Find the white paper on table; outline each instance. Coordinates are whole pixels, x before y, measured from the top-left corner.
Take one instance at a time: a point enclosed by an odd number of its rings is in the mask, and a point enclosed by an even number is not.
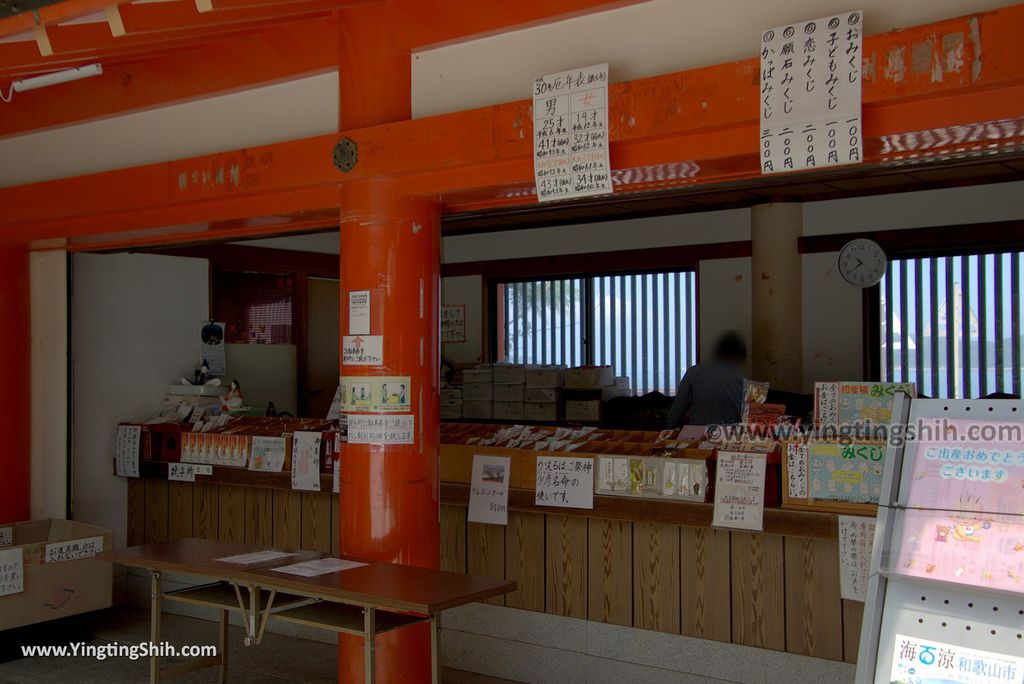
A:
[[[713,522],[713,526],[761,531],[763,527],[765,477],[767,456],[762,453],[719,451],[717,456]]]
[[[24,592],[24,577],[23,550],[20,546],[0,551],[0,596],[5,596]]]
[[[294,556],[296,554],[287,552],[271,550],[266,550],[244,554],[240,554],[213,559],[219,562],[244,565],[249,565],[273,561]]]
[[[139,465],[142,427],[137,425],[118,425],[115,453],[116,459],[116,475],[123,477],[139,477]]]
[[[502,525],[507,525],[509,480],[510,476],[510,457],[483,455],[474,455],[471,478],[468,520],[473,522]]]
[[[839,515],[838,520],[839,535],[838,536],[841,598],[864,602],[866,598],[867,584],[875,530],[875,518]]]
[[[576,457],[568,458],[560,457],[538,456],[536,470],[535,505],[589,509],[593,509],[594,481],[594,458]]]
[[[271,569],[275,572],[279,572],[306,577],[312,577],[324,575],[364,566],[368,564],[359,562],[335,558],[324,558]]]
[[[294,432],[293,437],[292,474],[292,489],[311,491],[320,491],[320,445],[322,438],[322,432]]]

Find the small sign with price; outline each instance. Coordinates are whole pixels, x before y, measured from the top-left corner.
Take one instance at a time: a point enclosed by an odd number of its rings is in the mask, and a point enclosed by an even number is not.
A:
[[[510,466],[510,457],[483,455],[474,455],[469,501],[468,520],[472,522],[507,525]]]

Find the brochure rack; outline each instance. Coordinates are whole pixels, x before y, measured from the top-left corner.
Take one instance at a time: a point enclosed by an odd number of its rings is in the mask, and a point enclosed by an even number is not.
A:
[[[872,554],[856,679],[858,684],[878,682],[1024,682],[1024,468],[1024,402],[1013,400],[919,400],[900,393],[895,400]]]

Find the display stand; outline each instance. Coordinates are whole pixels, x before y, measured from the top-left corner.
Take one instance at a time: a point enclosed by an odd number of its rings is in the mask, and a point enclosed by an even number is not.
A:
[[[1024,442],[1019,438],[964,440],[966,427],[999,424],[1024,428],[1024,402],[1015,400],[913,400],[901,392],[894,400],[891,429],[906,438],[903,445],[890,438],[879,505],[855,682],[938,681],[940,673],[951,682],[1024,682],[1024,580],[1018,571],[1024,563]],[[922,425],[945,426],[939,437],[916,428]],[[959,430],[955,438],[949,430],[950,424]],[[895,664],[904,669],[900,676],[893,670]]]

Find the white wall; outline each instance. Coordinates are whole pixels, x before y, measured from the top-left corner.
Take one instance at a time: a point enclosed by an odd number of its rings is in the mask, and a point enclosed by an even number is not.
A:
[[[740,331],[749,346],[751,338],[751,259],[747,257],[700,261],[698,272],[698,292],[699,340],[700,358],[709,359],[714,345],[721,333],[730,330]],[[751,369],[751,359],[749,354],[745,370],[749,376]]]
[[[618,82],[755,57],[762,30],[790,22],[863,8],[867,35],[1015,4],[1007,0],[928,0],[893,2],[889,0],[783,0],[731,0],[725,3],[672,0],[652,0],[614,10],[424,51],[414,56],[412,76],[413,116],[420,117],[528,98],[534,77],[584,65],[609,62],[611,81]]]
[[[278,412],[286,412],[298,416],[297,379],[297,353],[295,344],[228,344],[226,348],[227,382],[238,378],[245,404],[255,409],[265,410],[271,400]]]
[[[68,444],[67,424],[68,358],[68,302],[67,253],[61,250],[30,253],[31,359],[31,518],[36,519],[49,517],[62,519],[66,517],[68,470],[67,464]]]
[[[124,546],[127,488],[123,479],[113,476],[112,463],[117,423],[155,416],[168,385],[196,366],[199,357],[198,328],[209,319],[208,261],[199,259],[137,254],[97,255],[76,253],[73,260],[72,328],[73,374],[73,430],[74,518],[115,530],[115,545]]]

